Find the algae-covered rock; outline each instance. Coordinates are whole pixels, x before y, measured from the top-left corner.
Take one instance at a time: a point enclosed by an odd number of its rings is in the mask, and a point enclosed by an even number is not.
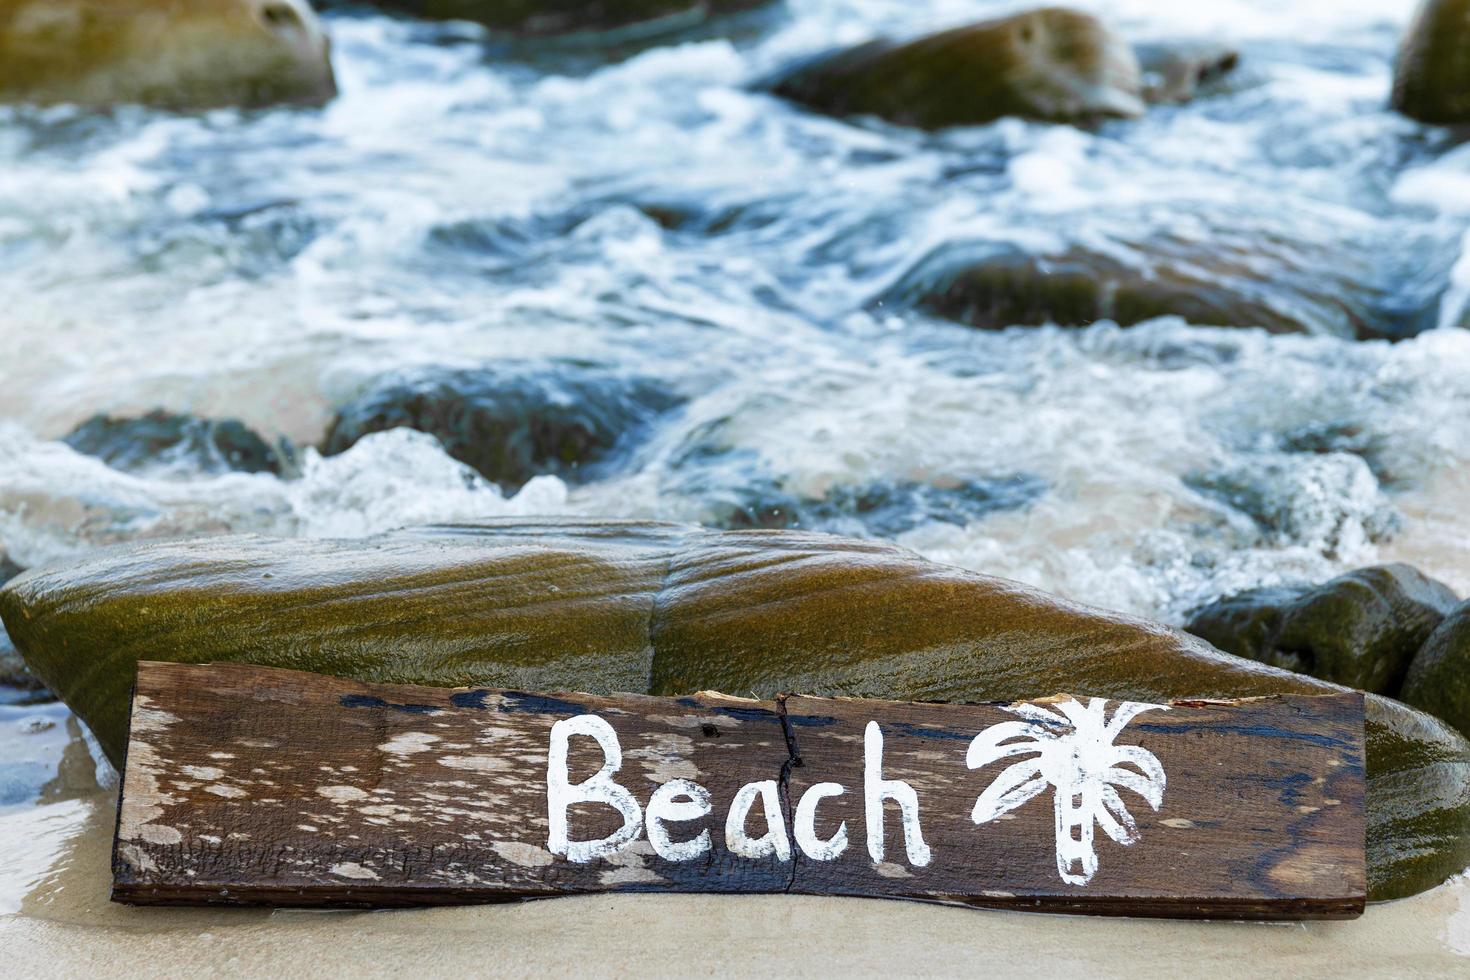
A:
[[[282,460],[279,453],[257,434],[237,420],[213,420],[158,410],[136,418],[118,418],[97,414],[73,430],[63,441],[79,452],[98,457],[115,469],[137,474],[180,469],[193,473],[216,474],[228,472],[281,473]]]
[[[479,526],[425,528],[357,542],[228,538],[104,551],[74,566],[30,571],[0,590],[0,615],[34,671],[87,721],[110,756],[118,760],[124,740],[128,695],[137,660],[236,661],[325,672],[367,681],[674,694],[709,689],[765,697],[782,691],[906,699],[1007,700],[1063,691],[1143,700],[1326,692],[1335,685],[1234,657],[1169,628],[1072,604],[1024,586],[933,563],[896,546],[793,531],[721,532],[677,525],[626,522],[500,521]],[[1470,744],[1444,724],[1397,702],[1368,697],[1368,845],[1374,898],[1398,897],[1431,887],[1470,864]]]
[[[1406,565],[1398,564],[1359,569],[1316,587],[1279,587],[1252,590],[1220,600],[1194,612],[1184,629],[1227,652],[1366,691],[1397,696],[1414,655],[1459,601],[1452,589]]]
[[[1401,44],[1395,68],[1392,102],[1395,109],[1417,120],[1435,124],[1451,124],[1470,121],[1470,0],[1422,0]]]
[[[405,427],[433,434],[452,456],[512,493],[535,475],[554,475],[575,483],[601,474],[613,456],[630,448],[660,414],[679,403],[678,396],[654,381],[571,361],[504,362],[478,369],[424,368],[386,378],[340,409],[328,433],[323,450],[328,456],[342,452],[370,433]]]
[[[1405,339],[1437,326],[1442,283],[1416,282],[1401,276],[1380,286],[1373,279],[1382,273],[1360,265],[1360,254],[1325,253],[1308,243],[1276,240],[1264,231],[1246,248],[1223,239],[1206,243],[1159,237],[1118,249],[1138,257],[1126,262],[1114,255],[1077,247],[1058,254],[1032,254],[1010,246],[984,242],[956,242],[929,253],[877,300],[886,308],[911,306],[982,330],[1045,324],[1079,328],[1105,319],[1126,327],[1162,316],[1178,316],[1196,325],[1263,328],[1269,332],[1324,334],[1350,339]]]
[[[1425,642],[1411,664],[1401,692],[1401,699],[1439,717],[1470,736],[1470,601],[1452,610]]]
[[[664,25],[671,28],[692,26],[714,16],[748,10],[767,4],[773,0],[365,0],[365,4],[389,11],[432,20],[464,20],[478,23],[496,32],[523,37],[541,37],[586,32],[601,32],[637,29],[652,31]]]
[[[336,94],[326,37],[307,0],[0,0],[0,101],[39,104],[73,103],[90,106],[138,103],[174,108],[199,109],[227,106],[257,107],[282,103],[321,104]]]
[[[1051,6],[957,28],[902,43],[880,40],[817,58],[794,68],[769,86],[777,95],[833,115],[874,115],[898,124],[929,128],[979,124],[1007,116],[1058,122],[1090,122],[1105,118],[1138,116],[1143,110],[1140,68],[1132,49],[1091,14]]]

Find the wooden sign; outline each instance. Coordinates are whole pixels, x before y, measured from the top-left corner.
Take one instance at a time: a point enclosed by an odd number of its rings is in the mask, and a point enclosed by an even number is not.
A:
[[[1361,694],[1161,705],[1058,697],[1030,703],[973,706],[789,697],[760,702],[712,694],[678,698],[566,695],[369,685],[312,674],[244,666],[139,665],[113,864],[115,900],[132,903],[367,907],[489,902],[596,892],[679,891],[877,896],[1018,909],[1180,917],[1333,918],[1360,914],[1365,899],[1363,702]]]

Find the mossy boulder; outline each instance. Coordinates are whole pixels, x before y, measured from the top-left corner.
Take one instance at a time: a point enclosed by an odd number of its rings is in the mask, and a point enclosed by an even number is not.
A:
[[[1416,653],[1459,601],[1452,589],[1407,565],[1395,564],[1356,570],[1319,586],[1263,588],[1224,598],[1192,613],[1185,629],[1229,653],[1370,692],[1397,696]]]
[[[1440,717],[1461,731],[1470,734],[1470,601],[1452,610],[1425,642],[1411,664],[1400,695],[1405,702]]]
[[[419,18],[438,20],[461,20],[479,23],[495,32],[522,37],[542,37],[587,32],[621,31],[640,28],[650,32],[663,25],[673,28],[691,26],[714,16],[748,10],[767,4],[773,0],[364,0],[366,5]]]
[[[1454,124],[1470,121],[1470,0],[1422,0],[1404,36],[1396,62],[1392,98],[1393,107],[1411,118],[1434,124]]]
[[[1065,8],[1048,7],[961,27],[905,42],[878,40],[802,63],[768,84],[776,94],[819,111],[840,116],[876,116],[897,124],[927,128],[980,124],[1009,116],[1064,123],[1088,123],[1107,118],[1138,116],[1144,108],[1140,67],[1132,49],[1094,16]]]
[[[1112,255],[1077,247],[1057,254],[1036,254],[998,243],[959,242],[934,249],[873,303],[885,309],[911,307],[979,329],[1048,325],[1079,328],[1105,319],[1126,327],[1163,316],[1177,316],[1195,325],[1266,329],[1270,333],[1311,333],[1354,339],[1405,339],[1436,326],[1442,285],[1400,281],[1377,288],[1372,272],[1339,255],[1318,255],[1306,243],[1273,241],[1264,233],[1248,252],[1222,240],[1208,244],[1162,238],[1122,245],[1139,258],[1126,262]]]
[[[114,761],[122,756],[131,679],[140,658],[184,662],[236,661],[324,672],[366,681],[670,694],[709,689],[766,697],[784,691],[843,696],[960,700],[1014,699],[1058,692],[1147,700],[1327,692],[1340,687],[1229,655],[1177,630],[1069,603],[1024,586],[933,563],[896,546],[795,531],[724,532],[650,522],[507,521],[479,525],[423,528],[359,541],[311,541],[237,537],[106,550],[72,566],[33,570],[0,589],[0,614],[31,669],[84,718]],[[1373,898],[1393,898],[1431,887],[1470,864],[1470,744],[1446,725],[1399,703],[1368,696],[1368,842]]]
[[[327,456],[343,452],[370,433],[405,427],[435,435],[449,454],[512,493],[536,475],[553,475],[576,483],[605,474],[615,459],[633,448],[659,415],[680,403],[680,396],[656,381],[573,361],[522,362],[508,361],[477,369],[422,368],[384,378],[338,410],[322,449]]]
[[[63,439],[76,451],[97,457],[116,469],[136,473],[181,470],[196,474],[235,472],[280,474],[283,460],[280,452],[238,420],[216,420],[158,410],[139,417],[115,417],[99,414],[84,422]]]
[[[324,103],[336,93],[327,38],[307,0],[0,0],[0,102],[102,106],[137,103],[180,109]]]

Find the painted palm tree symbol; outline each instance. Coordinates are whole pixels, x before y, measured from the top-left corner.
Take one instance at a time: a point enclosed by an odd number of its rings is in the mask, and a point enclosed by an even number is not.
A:
[[[1137,825],[1117,791],[1122,787],[1142,797],[1156,812],[1161,805],[1167,777],[1154,754],[1138,746],[1113,744],[1124,728],[1136,716],[1149,710],[1169,710],[1167,706],[1122,702],[1108,719],[1105,698],[1090,698],[1086,704],[1076,700],[1058,701],[1054,711],[1036,704],[1018,704],[1008,709],[1026,720],[997,724],[975,736],[966,755],[969,768],[977,769],[1006,757],[1030,756],[1005,768],[978,798],[971,816],[976,824],[984,824],[1022,806],[1051,787],[1054,794],[1057,869],[1064,883],[1085,886],[1097,871],[1098,859],[1094,846],[1096,826],[1115,842],[1127,846],[1138,841]]]

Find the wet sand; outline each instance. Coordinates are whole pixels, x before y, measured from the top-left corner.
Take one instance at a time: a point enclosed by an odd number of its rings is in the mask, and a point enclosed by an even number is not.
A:
[[[1358,921],[1291,924],[1169,922],[1003,913],[885,901],[781,896],[597,896],[504,906],[381,912],[316,912],[129,908],[107,901],[114,794],[105,790],[0,814],[0,911],[0,946],[8,975],[176,977],[186,975],[375,976],[414,974],[680,976],[762,973],[772,975],[958,975],[1136,977],[1156,976],[1227,977],[1308,975],[1445,976],[1470,974],[1470,878],[1463,877],[1410,900],[1374,906]]]

